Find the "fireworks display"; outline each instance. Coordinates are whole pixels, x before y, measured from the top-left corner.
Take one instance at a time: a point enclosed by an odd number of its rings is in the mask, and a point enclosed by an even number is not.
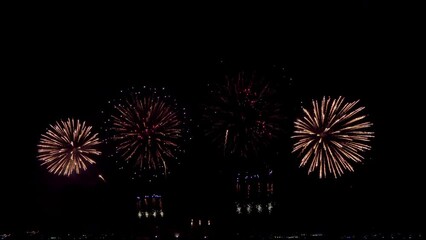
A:
[[[87,164],[95,164],[95,160],[91,157],[95,155],[99,155],[102,153],[96,149],[100,142],[96,133],[91,133],[92,127],[83,122],[73,119],[69,119],[66,121],[59,121],[49,127],[46,133],[41,135],[40,143],[38,145],[38,159],[42,162],[41,165],[45,165],[47,167],[48,171],[54,174],[69,176],[75,172],[77,174],[87,169]]]
[[[234,154],[240,157],[246,158],[253,153],[257,153],[260,147],[270,142],[280,131],[279,123],[282,118],[280,114],[280,107],[273,99],[274,93],[268,84],[263,84],[251,76],[249,77],[241,73],[234,78],[230,78],[224,86],[217,86],[209,91],[213,96],[213,101],[205,109],[204,118],[208,125],[207,135],[212,137],[214,141],[223,148],[224,154]]]
[[[295,121],[295,129],[293,137],[296,141],[293,147],[293,152],[299,152],[299,156],[302,156],[300,166],[310,165],[308,173],[318,170],[320,178],[326,177],[328,172],[336,178],[344,173],[345,170],[354,171],[351,163],[361,163],[365,157],[361,154],[371,149],[369,143],[373,136],[373,132],[369,130],[373,124],[366,120],[366,115],[362,114],[364,107],[355,105],[360,101],[348,102],[342,97],[334,99],[324,97],[321,102],[314,100],[312,102],[312,109],[307,109],[303,108],[304,116]]]
[[[113,112],[109,121],[108,131],[112,134],[110,138],[114,144],[116,150],[116,154],[127,162],[132,162],[139,170],[146,169],[156,170],[157,169],[163,169],[167,174],[167,162],[172,159],[177,159],[178,153],[183,152],[180,145],[184,138],[186,131],[184,127],[185,123],[183,115],[185,115],[184,109],[179,109],[175,100],[166,95],[159,94],[156,89],[147,89],[144,87],[146,91],[144,93],[138,92],[132,92],[124,98],[113,103]]]

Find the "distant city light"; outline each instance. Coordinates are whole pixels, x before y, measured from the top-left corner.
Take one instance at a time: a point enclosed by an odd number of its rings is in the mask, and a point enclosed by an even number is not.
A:
[[[241,214],[242,212],[242,210],[240,206],[237,206],[236,210],[237,214]]]
[[[271,213],[272,212],[273,206],[271,202],[269,203],[268,204],[268,212]]]
[[[262,211],[262,206],[259,204],[257,204],[256,207],[257,210],[260,214]]]
[[[252,207],[249,203],[246,208],[247,208],[247,213],[250,214],[252,210]]]

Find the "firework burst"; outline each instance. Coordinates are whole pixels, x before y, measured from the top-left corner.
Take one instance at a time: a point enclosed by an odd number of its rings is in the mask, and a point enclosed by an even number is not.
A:
[[[274,100],[274,92],[268,85],[255,81],[254,77],[249,77],[241,73],[234,78],[230,78],[224,86],[217,86],[209,91],[213,96],[213,102],[205,108],[204,118],[208,125],[207,135],[212,137],[214,141],[223,148],[224,154],[232,154],[241,157],[246,158],[253,153],[257,153],[260,147],[268,143],[281,131],[279,123],[282,119],[280,112],[280,107]]]
[[[77,174],[87,169],[87,164],[95,164],[95,160],[91,157],[95,155],[99,155],[102,153],[96,149],[100,142],[96,133],[91,133],[92,127],[83,122],[73,119],[69,119],[66,121],[59,121],[49,127],[46,133],[41,135],[40,143],[38,145],[38,159],[42,162],[41,165],[46,165],[48,171],[54,174],[69,176],[75,172]]]
[[[352,102],[345,102],[345,98],[341,97],[334,99],[324,97],[321,102],[313,100],[311,111],[303,108],[304,116],[295,121],[295,130],[292,138],[297,139],[293,146],[293,152],[299,152],[299,156],[302,156],[300,166],[309,165],[309,169],[308,174],[318,169],[320,178],[326,177],[328,172],[336,178],[344,173],[345,170],[354,171],[351,163],[359,163],[363,161],[364,157],[362,153],[371,149],[369,143],[373,136],[373,132],[369,130],[373,123],[366,121],[366,115],[361,114],[365,107],[361,106],[357,107],[359,100]]]
[[[158,94],[156,89],[151,89],[142,95],[141,92],[131,92],[128,96],[113,103],[113,112],[109,121],[108,131],[112,134],[110,138],[115,145],[116,153],[127,162],[133,162],[136,167],[140,170],[147,169],[153,170],[162,169],[167,173],[168,160],[177,159],[177,154],[184,151],[179,147],[187,132],[184,127],[184,117],[180,117],[186,113],[178,108],[176,102],[167,95],[162,95]]]

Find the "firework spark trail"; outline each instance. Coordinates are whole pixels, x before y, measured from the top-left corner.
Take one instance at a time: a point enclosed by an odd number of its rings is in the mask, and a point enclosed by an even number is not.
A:
[[[111,115],[112,125],[110,129],[112,132],[112,139],[116,144],[116,151],[124,160],[134,162],[136,166],[142,169],[146,167],[150,169],[164,168],[164,172],[167,173],[167,161],[172,158],[176,158],[176,153],[180,151],[179,144],[183,137],[183,123],[175,107],[167,102],[162,98],[151,95],[145,96],[140,96],[139,93],[134,93],[122,103],[114,105],[115,112]]]
[[[274,92],[269,85],[256,82],[253,76],[249,77],[241,73],[234,78],[230,78],[224,86],[216,86],[210,90],[212,97],[212,103],[206,107],[205,111],[204,118],[209,124],[206,134],[212,137],[213,141],[223,148],[224,153],[234,154],[240,157],[246,158],[253,153],[257,153],[261,146],[265,145],[272,139],[276,137],[281,130],[279,124],[282,119],[280,112],[280,106],[273,100]]]
[[[48,171],[54,174],[70,176],[73,173],[79,174],[81,170],[87,170],[87,164],[95,164],[95,160],[91,156],[102,154],[96,148],[100,143],[96,133],[92,135],[92,126],[87,126],[84,120],[81,124],[79,120],[69,119],[66,121],[59,121],[54,124],[51,124],[50,127],[45,134],[42,134],[38,148],[38,159],[42,162],[41,165],[46,165]]]
[[[308,175],[318,169],[320,178],[327,177],[327,173],[331,173],[336,178],[344,174],[345,170],[354,171],[351,162],[358,163],[362,162],[364,158],[362,153],[371,149],[369,142],[374,137],[374,133],[368,130],[373,124],[365,120],[366,116],[360,113],[366,108],[362,107],[355,107],[360,101],[345,103],[345,99],[341,97],[334,99],[324,97],[320,103],[313,99],[311,112],[303,107],[303,118],[296,119],[294,135],[291,137],[297,140],[293,146],[293,152],[299,152],[299,156],[303,156],[300,163],[301,168],[309,163]]]

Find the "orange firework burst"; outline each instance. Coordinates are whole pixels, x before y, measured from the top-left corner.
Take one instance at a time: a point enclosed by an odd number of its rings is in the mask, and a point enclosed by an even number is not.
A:
[[[365,107],[355,107],[360,100],[352,102],[346,103],[344,98],[333,99],[324,97],[320,104],[315,100],[312,101],[312,111],[303,108],[304,116],[295,121],[295,129],[293,138],[297,140],[293,147],[293,152],[299,152],[299,156],[303,155],[300,166],[304,166],[310,162],[308,174],[318,169],[320,178],[326,177],[327,172],[332,174],[336,178],[344,173],[345,170],[354,171],[351,163],[362,162],[364,158],[361,153],[372,148],[368,144],[373,136],[373,132],[368,130],[373,124],[365,120],[366,115],[361,114]]]
[[[79,174],[81,170],[87,170],[87,164],[96,164],[92,156],[102,154],[96,148],[100,143],[96,133],[91,132],[92,127],[83,122],[73,119],[69,119],[66,121],[59,121],[54,124],[51,124],[46,133],[41,135],[40,143],[38,145],[38,159],[42,161],[41,165],[46,165],[49,172],[54,174],[70,176],[74,172]]]
[[[176,104],[169,104],[166,100],[169,96],[160,97],[153,94],[148,94],[141,97],[139,93],[131,93],[129,97],[114,105],[114,112],[109,120],[112,124],[109,130],[113,133],[111,138],[116,145],[116,153],[127,161],[134,162],[139,169],[163,169],[167,174],[167,161],[172,158],[177,158],[177,153],[182,151],[179,144],[183,137],[184,133],[184,124],[178,113]]]

